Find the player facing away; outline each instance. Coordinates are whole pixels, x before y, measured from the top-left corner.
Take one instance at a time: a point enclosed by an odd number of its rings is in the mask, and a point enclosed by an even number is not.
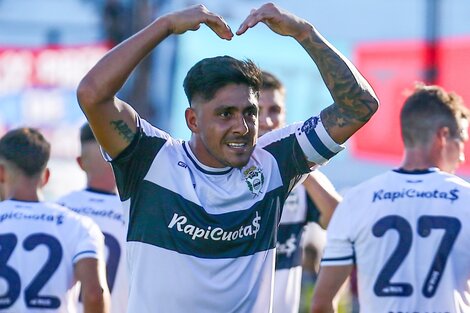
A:
[[[464,161],[464,144],[468,139],[468,122],[469,114],[460,97],[437,86],[418,85],[405,102],[400,114],[401,132],[405,148],[404,159],[400,167],[373,178],[351,189],[337,208],[330,223],[327,234],[327,243],[322,261],[318,282],[314,296],[312,312],[332,312],[331,299],[350,272],[354,262],[357,266],[357,275],[360,312],[367,313],[385,312],[389,313],[408,312],[426,313],[431,312],[463,313],[470,312],[470,250],[468,244],[470,237],[470,184],[453,174],[460,163]]]
[[[222,18],[200,4],[159,17],[144,29],[109,51],[84,77],[77,90],[79,102],[101,146],[111,158],[120,197],[129,211],[129,222],[127,250],[130,270],[130,290],[128,312],[252,312],[271,312],[275,252],[275,234],[282,207],[289,192],[299,179],[315,165],[324,163],[342,149],[340,145],[365,123],[377,109],[378,103],[370,86],[354,67],[328,43],[321,36],[310,23],[269,3],[251,11],[236,33],[241,35],[261,21],[276,33],[292,37],[300,43],[316,62],[336,103],[302,123],[293,124],[258,139],[258,98],[262,72],[250,61],[241,61],[228,56],[203,59],[191,68],[183,83],[190,107],[185,111],[186,123],[192,133],[189,142],[177,140],[139,117],[130,105],[117,98],[116,94],[137,64],[156,46],[168,36],[194,30],[205,24],[223,39],[232,40],[232,31]]]
[[[80,129],[81,154],[77,158],[77,162],[86,175],[87,186],[85,190],[75,191],[60,198],[58,203],[69,208],[82,215],[87,216],[95,221],[104,235],[106,255],[106,272],[107,282],[111,295],[111,313],[117,313],[126,312],[128,295],[128,290],[125,247],[127,227],[126,218],[123,213],[123,209],[118,195],[115,181],[111,166],[103,158],[99,146],[88,123],[85,123]]]
[[[81,282],[84,313],[108,312],[109,300],[108,288],[105,279],[103,236],[98,227],[91,219],[84,218],[66,208],[53,203],[42,202],[41,188],[46,184],[49,177],[49,171],[46,166],[50,155],[50,145],[37,130],[29,128],[19,128],[8,132],[0,140],[0,215],[0,290],[0,312],[76,312],[75,297],[77,293],[76,282]]]
[[[305,226],[310,222],[317,222],[325,229],[335,209],[342,197],[337,193],[333,185],[323,173],[316,170],[307,175],[303,183],[293,189],[286,200],[283,208],[277,235],[273,306],[273,313],[298,313],[300,304],[302,269],[302,249],[301,241]],[[285,126],[286,113],[285,98],[285,88],[279,79],[270,72],[262,71],[262,83],[259,100],[259,136]],[[316,238],[308,238],[310,242]]]

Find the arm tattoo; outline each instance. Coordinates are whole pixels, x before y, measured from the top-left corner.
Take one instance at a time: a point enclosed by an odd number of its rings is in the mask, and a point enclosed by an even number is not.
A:
[[[365,79],[351,63],[316,33],[312,32],[309,38],[301,42],[302,45],[315,62],[325,83],[333,98],[335,103],[331,106],[322,111],[322,121],[326,127],[330,126],[334,126],[342,128],[350,126],[355,126],[360,127],[370,119],[377,109],[378,105],[378,101],[371,87]]]
[[[121,136],[123,139],[130,143],[133,139],[134,138],[134,134],[127,124],[122,120],[114,120],[116,121],[111,121],[110,123],[114,128]]]

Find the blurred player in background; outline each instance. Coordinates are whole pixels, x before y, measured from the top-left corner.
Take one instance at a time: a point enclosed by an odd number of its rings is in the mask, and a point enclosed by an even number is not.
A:
[[[77,162],[81,169],[86,173],[87,185],[86,190],[76,191],[71,193],[59,199],[58,203],[65,206],[82,215],[88,216],[96,222],[103,233],[107,250],[106,265],[107,281],[111,295],[111,313],[117,313],[126,312],[127,307],[128,289],[126,264],[125,241],[127,228],[123,211],[122,205],[118,196],[114,177],[111,166],[104,160],[98,144],[88,123],[85,123],[80,130],[81,155],[77,158]]]
[[[302,250],[301,239],[305,226],[310,222],[317,222],[325,229],[335,209],[341,199],[332,184],[324,174],[316,170],[308,174],[303,184],[294,188],[285,202],[278,231],[276,250],[276,264],[273,307],[273,313],[298,313],[299,309],[301,290],[302,266]],[[285,88],[279,79],[269,72],[263,71],[259,102],[259,136],[271,131],[285,127],[286,114],[285,99]],[[310,242],[316,238],[308,238]],[[323,251],[317,251],[318,255]]]
[[[302,261],[302,270],[301,289],[299,313],[308,313],[310,312],[313,293],[320,265],[321,256],[326,242],[326,232],[318,223],[308,223],[303,231],[302,238],[302,250],[303,254]]]
[[[437,86],[417,85],[415,91],[406,100],[400,115],[401,131],[405,149],[404,160],[400,168],[392,170],[369,180],[352,189],[337,208],[328,228],[326,245],[313,302],[312,313],[332,312],[331,300],[351,270],[353,263],[357,264],[357,275],[360,312],[366,313],[433,312],[461,313],[470,312],[470,250],[467,245],[470,240],[470,184],[453,174],[459,165],[465,160],[464,147],[468,137],[469,112],[460,97]]]
[[[0,200],[0,244],[0,311],[16,313],[27,312],[76,312],[74,299],[77,294],[76,281],[81,282],[84,313],[108,313],[109,295],[105,277],[103,236],[94,222],[56,204],[41,201],[41,189],[47,183],[49,176],[47,165],[50,154],[50,145],[37,130],[29,128],[20,128],[8,132],[0,140]]]

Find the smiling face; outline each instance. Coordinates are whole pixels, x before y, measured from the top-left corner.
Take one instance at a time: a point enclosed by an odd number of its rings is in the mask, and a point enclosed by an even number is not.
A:
[[[247,164],[255,146],[258,133],[258,100],[253,90],[244,84],[228,84],[218,90],[213,98],[209,101],[198,98],[194,99],[192,103],[192,108],[186,109],[186,121],[192,132],[192,136],[190,142],[190,146],[197,159],[202,163],[208,166],[216,168],[227,167],[233,167],[240,168]]]

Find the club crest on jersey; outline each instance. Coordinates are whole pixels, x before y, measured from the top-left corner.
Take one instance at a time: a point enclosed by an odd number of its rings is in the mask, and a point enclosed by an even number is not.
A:
[[[261,193],[262,187],[264,183],[264,175],[261,169],[256,167],[257,166],[251,166],[243,172],[245,177],[245,182],[246,182],[249,189],[253,194],[255,196],[259,195]]]

